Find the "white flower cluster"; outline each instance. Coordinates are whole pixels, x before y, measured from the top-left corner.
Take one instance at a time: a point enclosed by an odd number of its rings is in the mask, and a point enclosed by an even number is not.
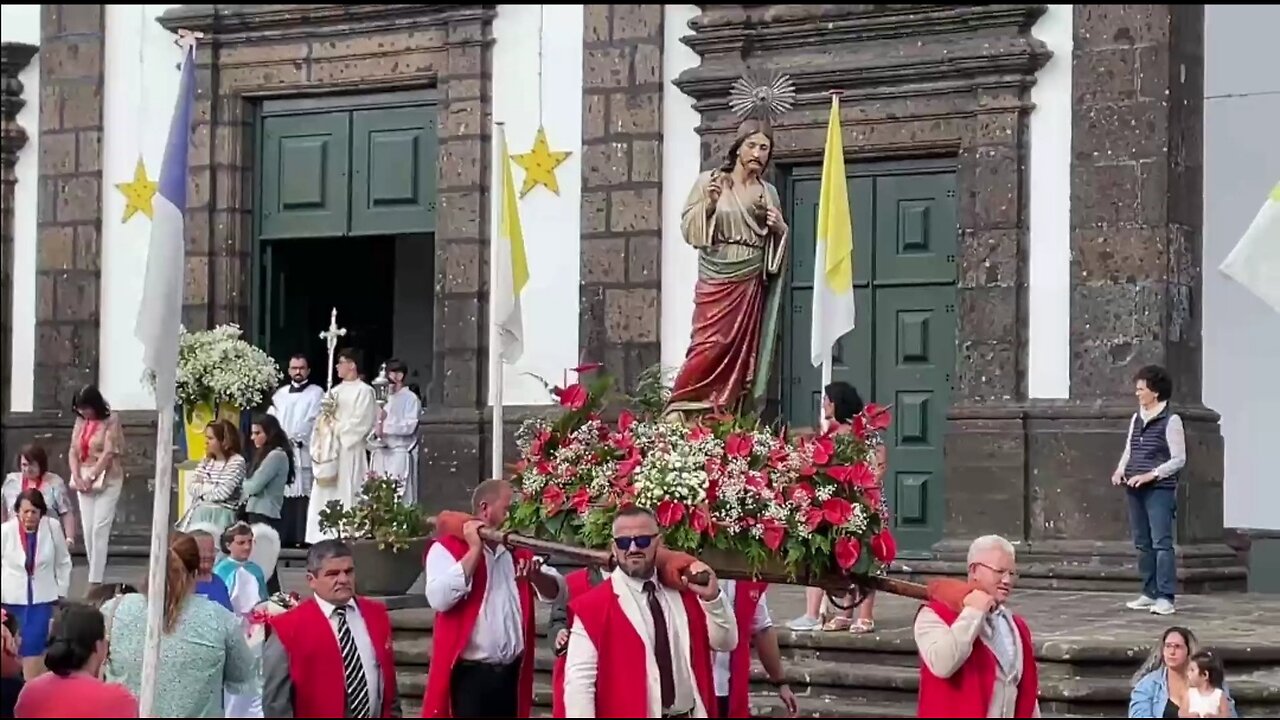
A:
[[[643,460],[633,475],[637,502],[644,506],[654,508],[664,499],[670,499],[691,506],[705,502],[709,480],[706,469],[708,443],[704,440],[693,442],[687,441],[687,429],[677,424],[660,422],[648,424],[640,423],[635,426],[633,434]]]
[[[183,329],[179,339],[179,352],[177,374],[177,398],[185,407],[203,402],[232,405],[244,409],[256,407],[281,380],[282,374],[276,362],[265,352],[242,339],[240,328],[234,325],[223,325],[207,331],[189,332]],[[149,380],[154,390],[154,375],[149,375]]]

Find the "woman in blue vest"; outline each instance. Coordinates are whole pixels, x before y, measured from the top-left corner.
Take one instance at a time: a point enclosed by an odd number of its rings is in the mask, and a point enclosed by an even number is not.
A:
[[[1173,388],[1171,378],[1161,366],[1149,365],[1139,370],[1135,377],[1135,392],[1140,409],[1131,418],[1125,449],[1111,481],[1115,485],[1125,485],[1134,542],[1139,554],[1139,569],[1143,579],[1142,596],[1126,604],[1130,608],[1167,616],[1175,612],[1176,562],[1173,540],[1177,485],[1180,474],[1186,462],[1186,444],[1182,419],[1168,407]]]

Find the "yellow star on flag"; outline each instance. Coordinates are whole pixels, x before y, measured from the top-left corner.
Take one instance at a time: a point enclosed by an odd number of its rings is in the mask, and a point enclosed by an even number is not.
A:
[[[134,176],[131,182],[115,184],[116,189],[122,193],[126,201],[122,223],[128,222],[138,211],[150,219],[154,218],[152,201],[158,189],[158,183],[148,179],[143,159],[139,156],[135,169]]]
[[[536,134],[533,147],[530,152],[511,156],[513,161],[525,171],[520,196],[523,197],[538,185],[544,185],[552,192],[558,195],[559,189],[555,171],[572,153],[568,151],[551,151],[546,136],[545,129],[540,126]]]

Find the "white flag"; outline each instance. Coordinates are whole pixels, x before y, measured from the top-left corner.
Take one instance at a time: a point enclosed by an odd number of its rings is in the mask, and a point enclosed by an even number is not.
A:
[[[839,115],[839,99],[833,97],[831,106],[820,190],[814,266],[811,337],[811,363],[818,368],[841,337],[854,329],[856,316],[853,283],[853,229],[847,191],[847,183]]]
[[[499,155],[501,187],[493,201],[498,203],[498,216],[491,254],[495,267],[492,295],[492,316],[497,328],[500,357],[508,364],[514,364],[523,353],[523,327],[520,295],[530,280],[516,192],[514,185],[504,127],[499,124],[496,128],[496,140],[499,144]]]
[[[1243,236],[1218,269],[1257,296],[1280,313],[1280,183],[1277,184]]]

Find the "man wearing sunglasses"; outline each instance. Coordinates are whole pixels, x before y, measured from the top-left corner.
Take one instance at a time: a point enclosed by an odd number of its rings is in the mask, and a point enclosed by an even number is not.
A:
[[[529,717],[533,697],[534,623],[534,597],[551,604],[564,593],[564,578],[526,550],[512,550],[480,540],[479,527],[500,527],[506,519],[513,493],[510,484],[501,478],[483,481],[472,494],[474,519],[462,528],[465,539],[450,535],[439,536],[427,553],[425,594],[435,613],[431,655],[422,713],[423,718]]]
[[[662,543],[657,520],[649,510],[629,506],[619,511],[613,525],[615,569],[602,583],[570,604],[574,617],[570,633],[564,683],[565,716],[579,718],[609,717],[704,718],[718,711],[712,668],[712,652],[731,652],[738,644],[737,624],[713,571],[705,563],[695,562],[687,568],[689,575],[707,573],[706,584],[696,584],[685,578],[678,589],[660,584],[655,565]]]

